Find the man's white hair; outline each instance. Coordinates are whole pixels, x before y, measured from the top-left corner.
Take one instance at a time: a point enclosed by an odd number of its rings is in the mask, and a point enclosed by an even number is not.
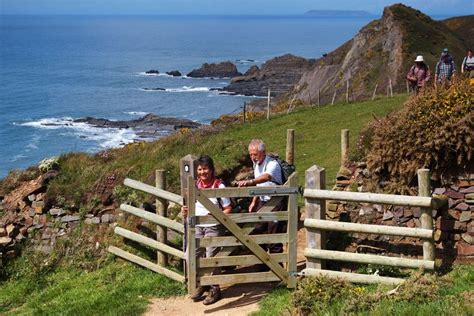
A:
[[[250,152],[251,148],[255,148],[260,152],[265,152],[266,150],[266,146],[264,142],[260,139],[252,139],[250,142],[248,148]]]

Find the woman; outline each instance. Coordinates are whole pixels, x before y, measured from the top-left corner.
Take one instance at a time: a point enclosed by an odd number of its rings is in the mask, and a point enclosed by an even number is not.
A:
[[[424,88],[431,77],[431,74],[428,66],[424,62],[424,57],[420,55],[415,58],[415,63],[410,69],[406,77],[409,82],[411,86],[412,91],[418,93],[420,89]]]
[[[470,48],[467,52],[467,56],[465,56],[462,63],[461,70],[462,73],[466,73],[466,76],[469,78],[474,78],[474,59],[473,52]]]
[[[208,156],[201,156],[197,161],[197,174],[198,178],[196,182],[197,189],[218,188],[224,188],[225,186],[221,180],[216,178],[213,160]],[[195,301],[198,301],[202,299],[204,294],[208,292],[207,296],[203,299],[203,304],[206,305],[212,304],[221,299],[221,294],[219,285],[214,285],[210,287],[204,287],[200,286],[197,290],[195,294],[190,297]],[[196,238],[223,236],[224,234],[224,229],[222,225],[214,224],[200,224],[196,226]],[[232,212],[232,207],[230,199],[226,198],[209,198],[213,203],[221,209],[224,213],[229,214]],[[220,249],[217,247],[208,247],[204,250],[202,247],[196,249],[196,257],[199,258],[206,256],[207,258],[215,256]],[[196,216],[204,216],[209,215],[209,211],[199,202],[196,202],[195,209]],[[182,213],[183,217],[187,217],[188,211],[188,207],[184,206],[182,208]],[[214,275],[219,273],[221,270],[216,268],[213,273]]]

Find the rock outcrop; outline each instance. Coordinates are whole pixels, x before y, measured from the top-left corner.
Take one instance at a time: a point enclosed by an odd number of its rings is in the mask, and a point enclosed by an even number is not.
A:
[[[166,72],[166,74],[174,77],[179,77],[183,75],[177,70],[172,70],[174,71],[170,71]]]
[[[304,74],[293,92],[297,98],[309,102],[314,101],[316,95],[321,94],[327,98],[331,98],[335,90],[340,90],[338,94],[345,93],[346,84],[349,80],[352,99],[356,99],[370,96],[376,84],[379,91],[384,93],[391,80],[394,91],[406,91],[405,80],[405,75],[417,55],[423,55],[429,67],[433,70],[443,48],[447,46],[457,60],[463,56],[464,47],[463,42],[453,31],[440,21],[436,21],[419,11],[400,4],[395,4],[384,9],[382,18],[373,21],[361,29],[355,37],[317,61],[316,66]],[[321,103],[328,103],[327,99]]]
[[[144,73],[149,74],[158,75],[159,73],[159,71],[157,70],[151,69],[153,70],[149,70]]]
[[[288,54],[271,59],[264,63],[260,69],[256,66],[252,66],[244,75],[232,78],[231,83],[222,90],[244,95],[266,96],[270,88],[272,95],[278,95],[286,92],[292,89],[295,83],[299,81],[303,73],[311,69],[315,61]]]
[[[209,77],[210,78],[230,78],[241,75],[238,71],[236,66],[230,61],[227,61],[216,64],[216,63],[207,64],[209,63],[204,63],[201,68],[192,70],[191,72],[187,74],[188,77],[201,78]]]
[[[73,120],[76,122],[86,123],[95,127],[104,128],[132,128],[136,134],[142,138],[153,139],[168,134],[173,131],[182,128],[196,128],[202,125],[201,124],[187,119],[174,118],[168,117],[163,117],[150,113],[139,119],[126,121],[111,121],[107,119],[89,117]]]

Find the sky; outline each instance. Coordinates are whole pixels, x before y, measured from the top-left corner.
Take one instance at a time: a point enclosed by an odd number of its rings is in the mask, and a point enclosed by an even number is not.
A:
[[[354,1],[340,0],[205,0],[0,0],[0,14],[97,14],[154,15],[195,14],[202,15],[209,14],[232,15],[259,15],[300,14],[310,10],[364,10],[381,16],[383,7],[395,3],[394,1],[374,0],[358,0]],[[463,15],[474,14],[474,0],[405,0],[403,3],[430,15]]]

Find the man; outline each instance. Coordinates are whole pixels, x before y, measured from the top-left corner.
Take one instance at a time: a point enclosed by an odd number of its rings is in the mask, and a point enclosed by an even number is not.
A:
[[[474,79],[474,59],[473,52],[470,48],[467,52],[467,56],[464,57],[461,68],[461,72],[466,74],[467,77],[472,79],[473,77]]]
[[[445,48],[442,53],[440,59],[436,65],[435,76],[435,84],[442,83],[448,83],[448,85],[453,77],[454,77],[455,69],[453,58],[449,55],[449,52],[447,48]]]
[[[248,147],[249,155],[253,163],[254,169],[254,179],[248,180],[242,180],[237,182],[237,186],[273,186],[282,184],[282,172],[279,163],[274,159],[266,154],[266,147],[264,142],[259,139],[252,139]],[[256,228],[256,233],[276,233],[282,231],[282,226],[278,221],[274,221]],[[254,196],[249,207],[249,212],[256,212],[261,208],[270,200],[271,196]],[[282,252],[283,250],[282,244],[272,244],[267,246],[271,252],[275,253]],[[277,205],[272,211],[281,211],[281,205]]]

